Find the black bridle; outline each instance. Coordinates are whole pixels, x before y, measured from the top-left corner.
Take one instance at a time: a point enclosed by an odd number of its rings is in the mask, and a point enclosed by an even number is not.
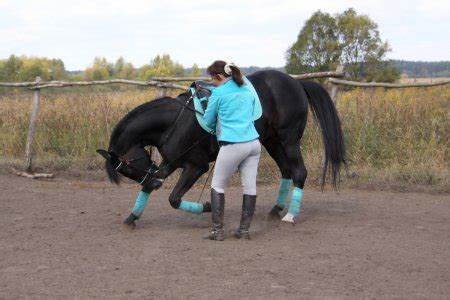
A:
[[[148,170],[142,169],[135,166],[130,163],[146,157],[143,155],[136,158],[127,158],[128,151],[124,156],[119,157],[120,164],[114,170],[119,171],[122,167],[124,165],[131,168],[146,173],[142,179],[139,184],[144,186],[148,178],[157,180],[161,182],[164,180],[155,176],[161,169],[165,168],[188,152],[202,142],[205,138],[210,136],[213,132],[209,132],[194,143],[174,159],[169,162],[160,168],[152,158],[152,149],[148,154],[150,158],[151,164]],[[173,133],[176,125],[180,119],[182,114],[186,108],[196,113],[203,115],[203,113],[189,106],[189,104],[195,95],[191,95],[186,102],[184,102],[176,98],[173,99],[182,105],[182,107],[179,112],[174,122],[171,127],[168,131],[164,136],[160,144],[162,147]]]
[[[132,162],[145,158],[145,155],[139,156],[140,157],[130,159],[126,158],[126,153],[125,156],[119,157],[119,161],[120,161],[119,165],[114,170],[119,171],[122,167],[124,165],[131,168],[145,173],[144,177],[143,178],[139,183],[139,184],[144,185],[146,180],[149,176],[151,176],[155,179],[160,180],[151,175],[156,174],[159,170],[159,168],[154,161],[150,159],[151,163],[151,164],[148,170],[145,170],[137,167],[131,164]],[[151,154],[152,153],[148,154],[151,159]]]

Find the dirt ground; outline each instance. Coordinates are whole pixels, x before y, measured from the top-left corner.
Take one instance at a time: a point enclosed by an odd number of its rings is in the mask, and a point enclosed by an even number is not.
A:
[[[134,232],[124,229],[121,223],[128,214],[139,189],[134,183],[116,187],[105,181],[59,178],[52,181],[32,180],[0,173],[0,298],[214,298],[334,298],[450,298],[450,198],[448,194],[402,193],[347,189],[339,192],[305,189],[301,218],[295,226],[268,222],[264,219],[275,201],[278,186],[260,186],[256,213],[251,229],[253,239],[249,241],[234,240],[230,232],[239,224],[241,197],[239,188],[230,188],[226,195],[226,221],[227,239],[223,242],[213,242],[200,239],[210,228],[210,215],[191,215],[172,209],[167,200],[170,190],[161,189],[153,193],[148,207]],[[184,198],[195,200],[201,191],[195,188]]]

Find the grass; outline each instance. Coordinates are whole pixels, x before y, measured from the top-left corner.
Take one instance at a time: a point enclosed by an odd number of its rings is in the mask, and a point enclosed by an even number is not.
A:
[[[391,89],[357,89],[339,94],[337,105],[342,121],[351,169],[359,175],[357,182],[402,183],[449,187],[449,179],[450,89],[446,87],[432,87],[434,88]],[[34,145],[35,164],[46,169],[102,169],[102,159],[95,152],[96,148],[107,148],[109,136],[114,126],[123,115],[136,106],[157,97],[156,91],[152,89],[121,88],[115,91],[91,88],[82,89],[44,90],[41,95],[41,104]],[[6,163],[19,164],[24,152],[32,98],[31,92],[2,92],[0,96],[0,150],[1,162]],[[302,143],[302,152],[309,171],[309,182],[315,183],[318,177],[323,153],[323,148],[319,128],[311,116]],[[260,164],[259,179],[263,182],[270,182],[279,178],[279,173],[273,161],[265,154]]]

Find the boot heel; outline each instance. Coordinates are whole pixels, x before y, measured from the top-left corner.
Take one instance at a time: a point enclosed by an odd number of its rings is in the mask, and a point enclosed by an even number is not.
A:
[[[223,230],[212,231],[207,235],[202,237],[202,239],[206,240],[210,240],[223,241],[225,238],[224,230],[222,229]]]
[[[241,219],[239,228],[237,229],[235,233],[235,237],[239,239],[250,239],[249,232],[250,225],[254,214],[256,201],[256,195],[250,195],[244,194],[243,196],[242,211]]]
[[[238,239],[241,239],[250,240],[250,238],[249,231],[241,231],[237,230],[235,233],[235,237]]]

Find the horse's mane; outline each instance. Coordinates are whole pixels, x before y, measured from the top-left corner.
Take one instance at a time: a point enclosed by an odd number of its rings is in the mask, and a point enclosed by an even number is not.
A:
[[[117,141],[123,131],[131,120],[144,113],[146,113],[150,110],[166,105],[169,103],[174,102],[171,97],[161,97],[163,98],[158,98],[147,102],[140,105],[136,107],[129,112],[118,122],[113,131],[111,135],[109,147],[116,144]],[[189,92],[185,92],[178,95],[177,98],[189,97]]]

